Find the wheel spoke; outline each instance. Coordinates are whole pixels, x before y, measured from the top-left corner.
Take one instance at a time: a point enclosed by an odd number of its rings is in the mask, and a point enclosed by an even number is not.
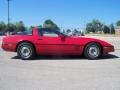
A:
[[[89,55],[93,57],[94,57],[94,58],[99,56],[99,48],[96,46],[91,46],[88,51]]]
[[[21,48],[21,54],[22,56],[27,58],[27,56],[28,58],[31,53],[31,51],[29,47],[24,46],[24,47]]]

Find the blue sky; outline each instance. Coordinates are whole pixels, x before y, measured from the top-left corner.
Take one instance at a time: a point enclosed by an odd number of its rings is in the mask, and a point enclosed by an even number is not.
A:
[[[20,20],[24,21],[25,25],[29,26],[32,25],[39,25],[43,23],[45,21],[43,20],[49,19],[53,20],[58,26],[63,27],[69,28],[73,27],[80,28],[84,28],[87,22],[91,21],[93,19],[98,19],[102,21],[103,23],[107,24],[114,23],[118,20],[120,20],[120,0],[12,0],[10,3],[10,16],[11,22],[13,22],[20,21]],[[0,0],[0,21],[4,21],[7,22],[7,0]]]

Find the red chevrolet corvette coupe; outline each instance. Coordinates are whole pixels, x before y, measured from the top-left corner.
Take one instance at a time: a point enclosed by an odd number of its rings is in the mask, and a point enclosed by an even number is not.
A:
[[[114,46],[104,41],[98,39],[85,37],[84,36],[76,37],[68,36],[56,30],[53,30],[45,28],[35,28],[29,33],[25,32],[18,35],[5,36],[7,37],[3,38],[2,47],[5,51],[17,52],[17,53],[20,58],[25,60],[34,58],[36,54],[37,55],[84,55],[86,58],[91,59],[96,59],[100,57],[100,56],[104,54],[108,54],[109,52],[113,52],[114,50]]]

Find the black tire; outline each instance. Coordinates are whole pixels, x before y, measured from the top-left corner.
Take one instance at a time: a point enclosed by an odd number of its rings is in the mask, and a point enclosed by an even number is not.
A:
[[[84,50],[84,56],[89,59],[92,60],[98,59],[101,55],[102,54],[101,51],[102,51],[101,46],[97,43],[91,43],[87,45]]]
[[[18,44],[17,51],[18,57],[19,57],[24,60],[29,60],[34,58],[35,54],[35,50],[32,44],[25,42],[21,43],[19,46]]]

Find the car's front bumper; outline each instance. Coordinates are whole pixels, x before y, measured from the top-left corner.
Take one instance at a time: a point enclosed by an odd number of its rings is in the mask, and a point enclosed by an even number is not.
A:
[[[103,47],[103,54],[108,54],[110,52],[114,52],[115,51],[114,46],[107,46]]]

